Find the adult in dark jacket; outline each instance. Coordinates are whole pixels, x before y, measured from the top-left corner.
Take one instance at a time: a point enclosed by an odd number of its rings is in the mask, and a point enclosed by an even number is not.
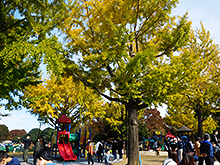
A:
[[[183,158],[183,143],[181,139],[179,137],[178,139],[178,143],[177,141],[178,150],[177,148],[179,162],[181,162]]]
[[[192,140],[190,138],[187,143],[188,149],[192,152],[194,152],[194,149],[192,144]]]
[[[170,150],[175,151],[177,151],[178,147],[177,138],[174,138],[172,142],[171,140],[170,146]]]
[[[34,165],[36,165],[37,161],[36,155],[39,150],[43,147],[43,143],[41,138],[38,138],[37,142],[35,143],[35,147],[33,155],[34,161]]]
[[[212,135],[211,138],[211,142],[215,143],[217,147],[219,145],[220,141],[219,142],[217,135],[218,137],[218,131],[216,130],[214,130]]]
[[[20,137],[17,138],[20,139],[24,142],[24,146],[23,157],[24,162],[27,162],[28,158],[28,154],[29,148],[31,144],[31,139],[29,138],[31,138],[29,134],[27,135],[27,139]]]
[[[214,157],[214,151],[212,143],[210,142],[210,138],[209,134],[204,134],[204,139],[205,140],[201,141],[200,152],[201,154],[204,158],[206,165],[213,165],[215,160]]]
[[[122,153],[123,147],[123,140],[121,139],[119,139],[118,149],[119,159],[123,159]]]

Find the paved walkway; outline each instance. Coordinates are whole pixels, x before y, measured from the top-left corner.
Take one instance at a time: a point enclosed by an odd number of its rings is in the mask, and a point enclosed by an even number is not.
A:
[[[88,165],[88,160],[84,158],[80,158],[75,161],[64,161],[60,159],[54,160],[52,161],[57,165],[62,165],[66,163],[68,165]],[[23,165],[28,165],[33,164],[33,156],[28,155],[30,156],[28,156],[28,161],[27,163],[23,162],[22,163],[23,159],[21,156],[17,157],[21,163]],[[101,165],[105,165],[104,161],[103,159],[103,163],[98,163],[96,158],[93,157],[94,162],[96,162],[93,164]],[[119,159],[118,160],[112,161],[109,162],[112,164],[118,163],[123,161]]]
[[[145,151],[140,151],[140,153],[142,161],[142,165],[161,165],[163,161],[167,158],[167,152],[160,152],[160,155],[161,156],[157,157],[154,151],[153,152]],[[61,165],[65,164],[70,165],[88,165],[88,163],[87,159],[83,158],[80,158],[75,161],[64,161],[60,159],[56,160],[53,160],[53,162],[57,165]],[[23,163],[22,160],[23,162],[22,156],[14,156],[19,159],[22,165],[28,165],[33,164],[33,156],[29,155],[28,159],[28,163]],[[109,162],[112,164],[123,165],[127,164],[127,159],[125,158],[122,160],[118,160]],[[94,162],[95,160],[95,165],[104,165],[104,161],[103,163],[98,163],[96,158],[93,157]],[[220,163],[217,161],[215,161],[214,165],[220,165]],[[196,162],[196,165],[198,165],[198,162]],[[124,155],[123,155],[124,157],[126,156]],[[205,165],[205,163],[203,164]]]

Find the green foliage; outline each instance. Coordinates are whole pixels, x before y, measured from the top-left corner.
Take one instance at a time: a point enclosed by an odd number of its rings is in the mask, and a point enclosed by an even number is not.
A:
[[[47,128],[42,131],[41,132],[40,137],[48,142],[51,142],[52,138],[52,134],[54,131],[54,129],[47,127],[49,128]]]
[[[1,131],[0,136],[0,141],[9,140],[7,139],[9,136],[9,131],[7,126],[5,125],[0,125],[0,133]]]
[[[0,46],[0,68],[1,72],[0,75],[1,78],[0,83],[0,91],[1,89],[0,100],[5,99],[8,101],[6,104],[2,103],[1,104],[5,105],[6,109],[11,110],[14,108],[21,108],[22,100],[22,95],[21,90],[25,88],[25,86],[34,85],[40,82],[40,73],[39,66],[42,60],[42,57],[46,54],[50,54],[50,56],[55,56],[54,53],[58,54],[59,47],[55,40],[58,38],[46,38],[46,33],[48,37],[50,36],[49,32],[54,28],[55,28],[58,23],[62,22],[64,14],[60,13],[60,9],[64,9],[65,3],[61,0],[49,2],[46,0],[26,1],[22,0],[11,0],[9,1],[1,1],[0,6],[0,39],[1,37]],[[56,52],[53,48],[57,48]],[[46,58],[44,62],[48,61]]]
[[[149,130],[147,128],[147,124],[143,122],[144,123],[140,123],[138,126],[139,130],[138,128],[139,140],[139,142],[143,140],[143,138],[148,139],[149,135]]]
[[[19,140],[18,137],[23,137],[19,135],[20,136],[15,136],[17,137],[13,138],[12,142],[13,141],[17,143],[21,142],[20,138]]]
[[[134,123],[132,127],[130,125],[130,133],[129,138],[132,144],[139,144],[132,140],[137,140],[137,111],[155,105],[166,102],[166,97],[183,91],[195,76],[190,72],[182,73],[189,68],[179,63],[174,62],[176,58],[173,53],[188,44],[191,22],[187,22],[187,14],[182,17],[170,17],[171,10],[177,5],[178,0],[139,1],[132,0],[101,0],[90,0],[86,1],[80,0],[71,0],[69,4],[68,16],[60,27],[66,38],[68,55],[64,56],[63,60],[65,69],[67,73],[73,75],[107,99],[111,101],[116,101],[124,104],[129,115],[129,124]],[[129,159],[131,165],[138,163],[137,153],[139,146],[131,145]],[[73,57],[77,57],[78,54],[79,60],[73,61]],[[185,62],[191,64],[190,60],[185,60]],[[52,71],[56,74],[56,69]],[[181,81],[186,83],[180,83]]]
[[[20,135],[14,138],[13,141],[18,142],[22,141],[21,140],[16,138],[19,137],[27,138],[28,133],[31,137],[31,140],[34,142],[36,142],[39,137],[43,138],[41,139],[48,141],[46,142],[51,142],[52,136],[53,131],[54,133],[54,129],[48,127],[41,131],[39,128],[34,128],[29,132],[23,136],[20,136]]]
[[[36,142],[38,138],[39,138],[41,134],[41,130],[38,128],[34,128],[29,132],[28,133],[28,134],[24,135],[23,138],[26,138],[29,133],[30,137],[31,135],[31,140],[34,142]]]
[[[168,115],[166,118],[166,123],[170,126],[177,128],[177,129],[184,125],[193,130],[195,134],[201,134],[202,130],[198,130],[198,125],[201,124],[201,128],[203,126],[205,132],[212,132],[216,128],[217,124],[215,119],[211,117],[217,113],[220,107],[218,103],[219,97],[219,91],[218,87],[219,81],[219,63],[220,59],[219,56],[220,50],[218,45],[213,43],[213,41],[210,37],[210,34],[204,28],[201,23],[201,28],[191,32],[191,34],[188,46],[181,49],[180,54],[181,60],[179,57],[178,61],[182,60],[186,60],[190,61],[190,64],[183,61],[181,61],[182,65],[188,66],[188,69],[181,72],[189,72],[193,75],[194,79],[192,79],[190,83],[187,83],[187,88],[183,91],[179,93],[168,97]],[[201,109],[196,108],[199,103]],[[200,112],[202,117],[197,116]],[[185,81],[180,83],[186,83]],[[198,123],[199,120],[202,123]]]

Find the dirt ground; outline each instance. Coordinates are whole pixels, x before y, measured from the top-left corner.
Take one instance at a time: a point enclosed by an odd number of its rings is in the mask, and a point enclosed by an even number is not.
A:
[[[145,151],[147,152],[143,151],[143,152],[141,151],[140,153],[141,157],[141,161],[142,165],[162,165],[164,161],[167,157],[167,152],[162,152],[161,151],[160,156],[156,156],[155,152],[149,152]],[[113,164],[115,165],[126,165],[128,160],[126,159],[128,158],[124,158],[122,162],[116,163]]]
[[[141,158],[142,165],[162,165],[164,160],[168,157],[166,156],[158,156],[160,157],[152,156],[142,155]],[[123,161],[118,163],[113,164],[115,165],[126,165],[127,163],[127,159],[123,159]]]

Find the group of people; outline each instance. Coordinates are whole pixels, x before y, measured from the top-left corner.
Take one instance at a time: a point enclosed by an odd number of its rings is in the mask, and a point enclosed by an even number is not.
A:
[[[28,155],[29,149],[32,149],[33,142],[31,141],[31,137],[28,133],[27,138],[18,137],[18,139],[21,139],[23,141],[24,145],[23,157],[23,161],[27,163],[28,159]],[[41,138],[38,138],[36,143],[34,145],[34,154],[33,152],[34,163],[33,161],[34,165],[38,164],[37,163],[37,152],[43,147],[43,143]]]
[[[17,150],[21,150],[19,151],[22,152],[24,144],[20,142],[19,144],[13,143],[11,142],[7,143],[9,142],[5,143],[0,143],[0,148],[3,148],[1,147],[5,148],[6,152],[9,152],[9,147],[12,148],[13,148],[13,152],[14,154]]]
[[[164,161],[163,165],[195,165],[195,161],[198,161],[198,165],[203,165],[204,161],[206,165],[213,165],[215,161],[215,153],[216,146],[220,150],[219,146],[219,142],[220,142],[217,137],[218,133],[218,131],[214,130],[213,134],[211,139],[209,134],[204,134],[202,141],[200,137],[196,137],[195,140],[195,144],[192,143],[192,140],[188,139],[185,135],[181,139],[179,138],[173,138],[175,139],[165,141],[166,148],[168,152],[168,158]]]
[[[89,140],[91,139],[88,139],[87,147],[88,155],[88,163],[89,165],[91,161],[92,163],[92,165],[94,164],[94,160],[92,159],[92,155],[95,154],[97,154],[98,163],[102,163],[104,158],[105,165],[109,165],[109,164],[111,157],[110,150],[112,151],[113,159],[113,161],[117,159],[117,152],[118,150],[119,158],[119,159],[123,159],[122,153],[123,147],[123,143],[122,139],[116,140],[115,139],[110,142],[112,143],[108,143],[103,141],[98,141],[95,146],[94,143]],[[95,147],[95,151],[93,151],[94,149]]]

